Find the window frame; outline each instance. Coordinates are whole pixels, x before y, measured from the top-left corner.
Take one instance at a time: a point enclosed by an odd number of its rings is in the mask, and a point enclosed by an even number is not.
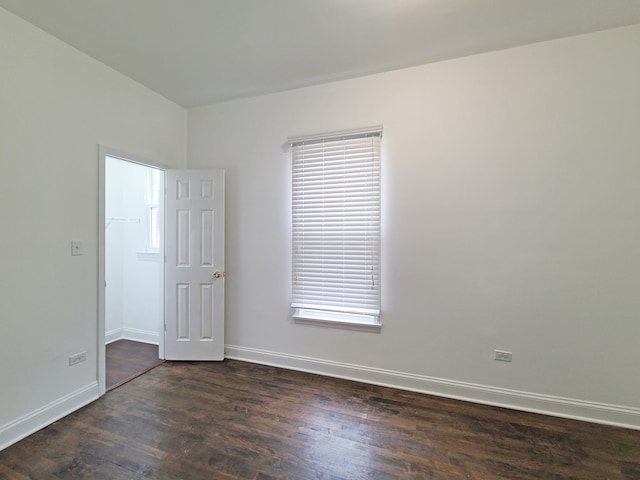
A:
[[[146,173],[146,186],[145,190],[146,198],[146,206],[147,226],[145,238],[145,251],[152,253],[159,252],[160,244],[160,170],[158,169],[149,167]],[[156,224],[154,229],[154,210],[156,215]],[[157,246],[154,245],[154,236],[157,240]]]
[[[382,126],[294,138],[289,139],[292,156],[292,258],[291,301],[292,316],[296,321],[380,328],[381,292],[381,149]],[[305,189],[304,183],[310,185],[308,194]],[[313,230],[311,234],[304,233],[304,229]],[[371,287],[367,286],[370,274]]]

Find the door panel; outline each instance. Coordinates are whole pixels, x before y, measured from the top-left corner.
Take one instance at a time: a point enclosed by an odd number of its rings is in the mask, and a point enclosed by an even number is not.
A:
[[[224,170],[167,170],[166,175],[166,267],[165,355],[167,360],[223,360],[224,354]]]

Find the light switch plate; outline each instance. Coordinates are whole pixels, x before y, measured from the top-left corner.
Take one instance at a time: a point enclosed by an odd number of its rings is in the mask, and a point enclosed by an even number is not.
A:
[[[79,256],[83,254],[83,246],[82,241],[72,241],[71,244],[71,255],[74,256]]]

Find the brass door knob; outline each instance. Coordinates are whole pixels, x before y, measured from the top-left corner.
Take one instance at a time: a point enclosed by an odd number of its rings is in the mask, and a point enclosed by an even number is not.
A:
[[[218,271],[217,271],[212,274],[213,279],[214,278],[216,278],[216,279],[221,277],[222,276],[222,272]]]

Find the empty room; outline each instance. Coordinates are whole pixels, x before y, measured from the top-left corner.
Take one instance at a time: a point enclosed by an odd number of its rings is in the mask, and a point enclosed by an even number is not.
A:
[[[636,0],[64,0],[0,0],[0,253],[0,479],[232,479],[640,479],[640,133],[640,2]],[[114,381],[110,353],[118,344],[147,350],[150,360],[143,368],[123,359],[124,376]]]

